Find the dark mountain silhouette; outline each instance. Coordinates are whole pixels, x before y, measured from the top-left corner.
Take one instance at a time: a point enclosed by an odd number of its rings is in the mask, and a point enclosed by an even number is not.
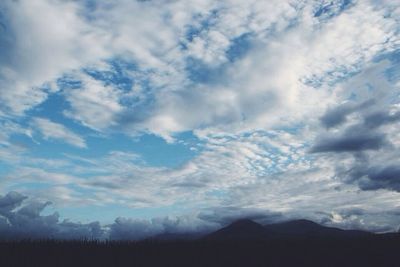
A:
[[[143,267],[161,266],[186,267],[229,267],[260,267],[271,266],[284,267],[288,266],[311,267],[359,267],[382,267],[399,267],[398,250],[400,246],[400,233],[375,234],[351,230],[345,230],[323,226],[310,221],[301,220],[270,224],[264,226],[250,220],[239,220],[202,238],[186,239],[193,234],[169,234],[159,235],[157,239],[150,239],[139,241],[113,241],[79,240],[64,241],[58,240],[36,240],[0,241],[0,266],[15,267],[55,267],[85,266],[108,267],[128,267],[132,266]]]
[[[323,226],[311,221],[305,220],[297,220],[271,224],[263,226],[253,221],[244,219],[232,223],[226,227],[225,227],[205,236],[205,239],[212,240],[230,240],[234,239],[259,240],[277,239],[300,238],[316,237],[343,238],[359,237],[372,235],[372,233],[356,230],[345,230],[337,228]]]
[[[307,220],[294,220],[285,222],[266,225],[264,227],[268,233],[268,236],[273,237],[330,237],[355,237],[371,235],[373,233],[357,230],[345,230],[337,228],[323,226],[314,222]]]
[[[261,225],[253,221],[247,219],[243,219],[234,222],[229,225],[203,237],[208,240],[224,240],[241,239],[245,239],[249,240],[254,239],[261,239],[265,238],[266,233],[265,228]]]

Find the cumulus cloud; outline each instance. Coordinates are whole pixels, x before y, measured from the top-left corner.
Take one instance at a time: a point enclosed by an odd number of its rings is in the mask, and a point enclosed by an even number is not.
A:
[[[21,63],[22,69],[12,65],[3,66],[24,77],[35,77],[35,81],[23,81],[22,89],[5,91],[2,95],[8,99],[3,101],[9,109],[20,112],[34,106],[43,101],[55,90],[59,90],[58,86],[40,87],[46,82],[50,83],[71,70],[79,71],[86,67],[101,68],[107,62],[103,59],[121,58],[136,65],[136,71],[126,73],[135,82],[145,76],[146,104],[138,106],[127,100],[134,92],[121,92],[111,85],[101,86],[98,82],[84,78],[82,88],[65,91],[65,97],[72,107],[64,113],[87,126],[97,129],[103,129],[116,126],[129,131],[149,131],[170,140],[175,133],[200,128],[217,126],[230,130],[264,128],[300,119],[322,105],[327,95],[312,88],[319,84],[332,82],[358,70],[378,53],[394,50],[398,41],[395,32],[395,16],[385,16],[390,10],[369,1],[346,6],[341,0],[331,4],[312,3],[306,4],[301,1],[276,1],[265,3],[257,1],[224,1],[217,3],[202,1],[155,3],[151,1],[128,1],[122,0],[111,3],[96,3],[90,10],[78,2],[44,1],[34,4],[23,1],[16,2],[8,1],[3,4],[7,13],[20,12],[24,14],[4,18],[10,36],[23,34],[21,27],[25,24],[32,28],[29,32],[40,32],[52,25],[60,25],[46,30],[58,34],[46,34],[46,39],[33,38],[29,47],[14,48],[20,53],[8,53],[11,57],[15,54],[18,58],[12,62]],[[18,92],[22,95],[30,92],[38,97],[20,98],[34,102],[13,104],[11,92]],[[219,83],[203,85],[192,77],[206,73],[205,78],[217,74]],[[247,35],[249,46],[239,56],[232,52]],[[199,62],[200,69],[190,69],[193,59]],[[53,14],[40,19],[32,14],[39,13]],[[23,44],[23,38],[16,38],[10,43]],[[44,44],[58,49],[37,49]],[[197,108],[197,114],[185,112],[189,108]],[[42,51],[52,51],[52,55],[43,54]],[[4,81],[17,81],[15,76]],[[32,61],[28,54],[39,58]],[[116,120],[117,115],[127,119]],[[144,108],[148,111],[139,115]],[[35,62],[42,62],[39,68]],[[4,88],[11,87],[8,82]]]
[[[60,215],[56,212],[49,215],[41,215],[45,208],[51,204],[51,202],[30,201],[29,203],[24,203],[27,197],[17,192],[12,191],[4,196],[0,196],[0,227],[1,239],[51,238],[62,239],[103,239],[108,238],[114,240],[138,240],[158,235],[164,233],[200,233],[212,230],[219,226],[208,222],[203,221],[195,216],[184,215],[175,217],[164,217],[154,218],[150,220],[125,218],[121,217],[116,218],[114,223],[107,225],[102,225],[98,222],[93,222],[85,224],[81,223],[73,222],[67,219],[60,221],[59,219]]]
[[[4,196],[0,196],[0,231],[2,239],[51,238],[80,239],[85,238],[102,239],[104,232],[99,223],[95,222],[87,224],[73,223],[65,220],[62,222],[59,221],[59,214],[56,212],[49,215],[41,215],[42,211],[52,202],[36,202],[34,201],[23,205],[23,202],[27,197],[16,192],[10,192]]]
[[[2,112],[22,115],[26,111],[45,101],[48,95],[56,90],[50,83],[54,81],[65,72],[79,67],[89,62],[93,59],[97,60],[106,54],[100,47],[96,45],[98,41],[103,39],[99,32],[89,26],[80,15],[80,7],[77,2],[69,1],[38,1],[34,3],[30,1],[15,1],[7,0],[0,3],[2,31],[0,42],[1,51],[0,80],[0,95]],[[46,14],[46,16],[38,16],[38,14]]]
[[[0,199],[0,205],[1,211],[3,215],[8,213],[10,212],[17,207],[21,205],[21,204],[27,197],[20,194],[16,192],[10,192],[5,196]]]
[[[142,120],[126,120],[127,127],[133,130],[143,128],[166,138],[173,133],[193,129],[210,128],[218,132],[225,131],[230,133],[258,129],[266,129],[294,123],[320,111],[330,102],[327,91],[318,89],[319,85],[328,90],[326,84],[333,84],[345,76],[358,71],[378,53],[392,50],[396,45],[396,37],[391,38],[395,29],[394,25],[382,17],[384,11],[373,9],[373,3],[365,3],[353,6],[328,22],[321,22],[315,17],[312,9],[297,4],[289,5],[285,3],[273,5],[236,3],[238,5],[227,6],[225,11],[217,12],[212,18],[212,23],[206,25],[206,29],[200,28],[193,39],[191,44],[214,42],[215,32],[219,33],[231,40],[229,44],[216,42],[225,52],[234,45],[234,39],[245,34],[251,34],[251,48],[242,55],[229,64],[222,64],[227,60],[220,56],[213,55],[213,62],[199,50],[198,61],[192,73],[191,69],[193,61],[189,60],[188,70],[189,88],[184,83],[179,90],[156,92],[150,110]],[[252,17],[245,12],[254,13],[256,18],[262,14],[282,14],[281,17],[262,18],[263,24],[258,26],[256,22],[251,30],[245,26],[237,33],[223,22],[226,16],[240,25],[252,25]],[[364,35],[373,27],[373,37]],[[369,25],[367,30],[360,29],[359,25]],[[215,49],[207,46],[208,53],[214,53]],[[187,109],[196,109],[197,113],[188,113]],[[197,84],[190,83],[193,75]],[[205,72],[205,77],[195,77]],[[217,74],[218,82],[212,76]],[[136,114],[128,109],[127,112]],[[353,38],[360,35],[360,39]]]

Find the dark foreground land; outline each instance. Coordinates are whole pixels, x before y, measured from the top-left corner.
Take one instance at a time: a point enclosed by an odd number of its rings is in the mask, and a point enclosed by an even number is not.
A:
[[[380,234],[374,234],[367,232],[326,227],[309,221],[301,220],[269,225],[261,225],[249,220],[242,220],[233,223],[226,227],[212,233],[190,240],[180,236],[180,240],[172,240],[164,235],[140,242],[58,241],[20,241],[0,242],[0,267],[75,267],[79,266],[92,267],[117,267],[121,266],[138,267],[147,266],[170,267],[222,267],[227,266],[231,267],[302,266],[340,267],[345,266],[353,267],[360,266],[366,267],[371,266],[384,267],[389,266],[400,267],[400,233]]]
[[[37,267],[88,266],[105,266],[109,267],[118,266],[200,266],[204,267],[213,266],[339,266],[400,266],[400,238],[396,236],[374,236],[348,240],[342,239],[326,239],[312,238],[285,240],[224,240],[169,241],[115,242],[102,243],[98,242],[67,242],[47,241],[0,243],[0,266],[4,267],[21,266]]]

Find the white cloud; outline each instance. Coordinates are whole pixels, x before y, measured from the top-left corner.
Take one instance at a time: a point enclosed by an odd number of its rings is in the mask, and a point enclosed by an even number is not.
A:
[[[6,12],[2,18],[4,27],[2,36],[0,40],[2,62],[0,66],[0,97],[2,104],[1,108],[3,112],[21,114],[25,111],[34,107],[44,101],[54,89],[44,84],[52,82],[66,72],[81,67],[93,60],[97,61],[107,55],[102,46],[95,45],[103,40],[102,34],[87,24],[79,13],[80,7],[77,2],[69,1],[51,1],[47,0],[37,1],[6,1],[1,2],[0,9]]]
[[[58,140],[81,148],[85,148],[87,147],[84,139],[75,133],[68,129],[62,124],[56,123],[44,118],[33,118],[32,122],[35,128],[42,134],[45,139],[49,139]]]
[[[118,126],[129,131],[152,132],[172,141],[171,136],[178,132],[207,127],[229,131],[241,129],[264,129],[300,120],[318,111],[329,101],[329,84],[363,68],[379,53],[393,51],[400,44],[396,31],[396,11],[370,1],[358,2],[341,13],[338,2],[330,8],[336,16],[322,19],[313,17],[317,4],[298,1],[275,1],[263,3],[256,1],[224,1],[217,3],[206,1],[144,2],[123,0],[96,4],[94,10],[87,11],[77,2],[43,1],[33,3],[22,1],[3,4],[10,14],[19,13],[6,19],[10,28],[10,36],[17,35],[15,39],[2,41],[4,45],[15,46],[9,56],[17,58],[2,65],[5,88],[11,88],[14,81],[22,84],[15,90],[5,90],[3,94],[5,108],[20,113],[45,100],[57,87],[53,86],[48,89],[39,89],[42,84],[53,81],[64,73],[73,70],[77,71],[91,63],[98,66],[105,58],[120,57],[137,64],[138,72],[145,76],[149,83],[146,94],[150,105],[138,107],[147,110],[139,120],[116,120],[114,116],[136,116],[138,109],[122,103],[129,93],[122,93],[111,86],[102,86],[97,82],[78,74],[84,83],[83,88],[64,92],[72,107],[65,114],[96,130]],[[222,68],[218,76],[218,84],[199,85],[192,82],[186,64],[189,57],[197,58],[211,72]],[[237,38],[248,33],[250,43],[249,52],[232,64],[220,65],[227,62],[226,54]],[[315,89],[315,85],[321,84],[324,90]],[[195,107],[199,112],[186,112]],[[41,18],[37,13],[50,14]],[[186,39],[188,34],[193,34],[193,38]],[[132,79],[137,79],[137,73],[133,74]],[[390,11],[394,16],[385,16]],[[31,97],[22,97],[29,93]],[[46,34],[41,34],[46,28]]]
[[[120,93],[118,90],[110,86],[104,86],[98,81],[86,76],[82,76],[82,84],[81,88],[65,92],[66,100],[70,103],[71,107],[69,110],[65,110],[64,113],[67,117],[70,117],[78,121],[84,125],[93,129],[100,130],[111,128],[116,125],[115,116],[123,110],[123,107],[119,104]]]
[[[329,20],[321,21],[313,17],[314,11],[311,6],[296,7],[286,4],[272,6],[234,1],[211,18],[208,26],[195,35],[192,41],[185,41],[189,50],[178,52],[177,64],[171,64],[177,71],[182,70],[181,64],[188,56],[198,58],[202,63],[208,76],[217,75],[218,82],[193,83],[186,79],[192,75],[201,75],[202,68],[193,74],[188,73],[180,88],[167,80],[163,87],[154,92],[152,106],[142,107],[150,110],[140,121],[134,120],[124,122],[131,131],[144,130],[157,134],[169,140],[174,133],[188,130],[210,128],[216,131],[235,132],[263,129],[267,130],[274,127],[285,126],[314,119],[312,115],[321,112],[326,105],[335,101],[334,84],[368,66],[378,54],[391,52],[399,46],[399,39],[396,33],[396,18],[386,16],[387,10],[376,6],[371,2],[359,3]],[[250,49],[243,57],[230,64],[220,65],[226,61],[225,54],[235,38],[246,33],[250,34]],[[237,32],[226,23],[225,17],[230,17],[237,24],[247,26]],[[258,31],[248,29],[248,25],[255,27],[250,21],[267,23],[258,27]],[[269,18],[258,17],[265,13],[282,14],[286,15]],[[170,80],[174,80],[177,76],[171,75]],[[128,108],[128,113],[136,113]]]

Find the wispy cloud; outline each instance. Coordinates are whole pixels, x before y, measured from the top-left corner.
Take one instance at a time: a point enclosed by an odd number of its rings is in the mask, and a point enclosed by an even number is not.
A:
[[[32,121],[34,127],[42,134],[45,139],[49,139],[58,140],[82,148],[86,148],[87,146],[84,139],[61,124],[53,122],[47,119],[43,118],[34,118]]]

